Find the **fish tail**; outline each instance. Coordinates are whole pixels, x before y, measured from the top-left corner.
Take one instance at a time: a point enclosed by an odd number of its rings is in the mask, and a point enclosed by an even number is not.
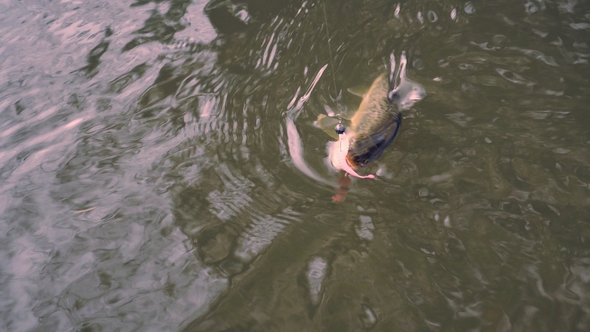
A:
[[[400,62],[399,67],[397,66],[395,56],[393,51],[390,55],[390,62],[389,85],[390,89],[388,93],[388,100],[393,101],[399,97],[398,93],[400,89],[400,80],[405,77],[406,73],[407,57],[406,59],[405,51],[402,51],[400,58]]]

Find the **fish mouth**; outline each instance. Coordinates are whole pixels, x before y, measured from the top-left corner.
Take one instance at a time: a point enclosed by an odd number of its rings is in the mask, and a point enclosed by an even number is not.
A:
[[[350,159],[349,155],[347,153],[345,160],[348,166],[354,170],[358,170],[357,169],[362,166],[360,166],[356,164],[354,160]]]
[[[361,152],[355,152],[354,149],[349,150],[346,156],[346,161],[352,169],[356,169],[364,167],[378,159],[383,153],[385,149],[389,144],[379,143],[367,149],[365,149]]]

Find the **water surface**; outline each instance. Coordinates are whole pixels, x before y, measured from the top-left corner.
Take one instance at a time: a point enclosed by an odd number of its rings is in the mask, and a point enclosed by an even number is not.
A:
[[[479,1],[229,1],[2,1],[0,8],[0,330],[17,331],[590,331],[590,115],[590,4],[575,0]],[[404,122],[396,140],[367,172],[378,173],[377,180],[344,179],[326,163],[328,136],[313,124],[319,115],[355,110],[361,99],[347,92],[348,87],[367,86],[388,67],[390,54],[407,53],[409,78],[425,88],[427,96],[404,114]],[[333,204],[334,195],[344,195],[342,204]]]

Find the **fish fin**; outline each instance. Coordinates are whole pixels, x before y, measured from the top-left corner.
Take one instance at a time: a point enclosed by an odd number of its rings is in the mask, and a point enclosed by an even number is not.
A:
[[[317,124],[320,129],[321,129],[332,138],[334,139],[338,139],[339,138],[337,133],[336,133],[334,128],[336,124],[338,124],[339,120],[335,118],[329,117],[323,114],[318,115]]]
[[[399,86],[389,91],[388,95],[388,99],[391,101],[394,101],[396,97],[399,98],[398,91],[399,93],[400,88]]]
[[[404,50],[400,56],[400,61],[397,67],[394,54],[392,53],[390,57],[391,65],[389,76],[390,91],[388,93],[388,99],[392,102],[397,102],[401,107],[404,110],[410,109],[414,103],[424,98],[426,92],[422,85],[412,81],[407,76],[407,65],[408,61]]]
[[[365,86],[354,86],[352,87],[347,88],[347,91],[352,94],[361,98],[363,98],[365,94],[371,89]]]

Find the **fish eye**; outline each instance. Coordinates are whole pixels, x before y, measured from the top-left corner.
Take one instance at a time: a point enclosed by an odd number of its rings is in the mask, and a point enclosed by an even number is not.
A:
[[[345,127],[342,123],[338,123],[335,127],[335,132],[339,135],[343,134],[344,133],[346,128]]]

